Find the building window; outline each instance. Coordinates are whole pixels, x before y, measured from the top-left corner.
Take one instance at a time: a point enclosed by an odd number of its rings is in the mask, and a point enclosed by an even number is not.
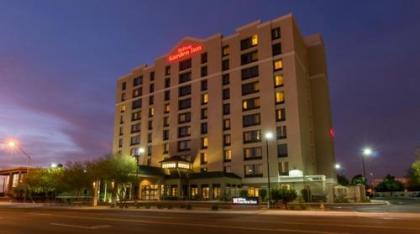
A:
[[[165,78],[165,88],[169,88],[170,86],[170,78]]]
[[[169,113],[170,111],[170,104],[168,103],[167,102],[164,106],[164,113]]]
[[[247,127],[252,126],[259,125],[261,120],[260,118],[260,114],[258,113],[254,114],[246,115],[243,116],[243,127]]]
[[[224,172],[229,173],[231,172],[231,166],[227,165],[229,166],[224,166]]]
[[[229,103],[225,103],[224,105],[223,103],[223,115],[229,115],[230,113],[230,104]]]
[[[259,92],[259,82],[257,81],[253,82],[244,84],[242,84],[242,95],[246,95],[254,93]]]
[[[200,160],[201,164],[206,164],[208,159],[208,155],[207,152],[201,152],[200,155]]]
[[[154,115],[154,108],[152,107],[150,108],[149,109],[149,117],[153,117]]]
[[[228,45],[226,45],[222,47],[222,54],[223,58],[224,56],[228,56],[230,52],[230,49]]]
[[[120,113],[124,113],[126,110],[126,106],[124,105],[123,104],[120,108]]]
[[[148,133],[147,136],[147,141],[148,143],[152,143],[152,133]]]
[[[208,94],[206,93],[204,94],[202,94],[201,97],[201,104],[203,105],[208,103]]]
[[[229,66],[230,68],[229,63],[229,59],[226,59],[222,61],[222,71],[224,71],[229,70]]]
[[[154,103],[154,96],[152,95],[150,96],[149,97],[149,105],[153,105]]]
[[[226,130],[230,130],[231,128],[231,124],[230,119],[224,119],[223,122],[223,129]]]
[[[208,126],[207,122],[203,122],[205,123],[201,123],[201,134],[207,134],[208,132]]]
[[[155,76],[155,72],[153,70],[150,74],[150,78],[149,76],[150,80],[150,81],[154,81]]]
[[[287,161],[282,161],[284,162],[279,162],[278,165],[278,169],[279,175],[286,176],[289,174],[289,165]]]
[[[254,98],[243,100],[242,107],[243,111],[255,109],[260,108],[260,100],[257,96],[257,98]]]
[[[287,144],[279,144],[277,145],[278,157],[287,157],[288,155],[288,149]]]
[[[171,69],[170,65],[167,65],[165,68],[165,75],[170,75],[171,71],[170,73]]]
[[[287,138],[287,133],[286,126],[284,125],[282,126],[278,126],[276,129],[277,140],[278,139],[283,139]]]
[[[147,155],[150,156],[152,155],[152,147],[153,146],[149,145],[147,147]],[[150,167],[151,161],[150,157],[149,156],[147,160],[147,165],[149,165]]]
[[[166,101],[170,100],[170,91],[168,90],[167,89],[164,93],[164,100]]]
[[[133,97],[137,97],[142,95],[142,88],[140,87],[141,88],[137,88],[133,90]]]
[[[244,50],[255,46],[258,45],[258,35],[255,34],[248,38],[244,39],[240,41],[240,46],[241,50]]]
[[[134,136],[133,135],[130,139],[130,145],[135,145],[140,144],[140,136],[138,135]]]
[[[162,138],[164,141],[169,139],[169,131],[170,130],[167,129],[163,130],[163,138]]]
[[[201,64],[203,64],[207,63],[208,58],[207,57],[207,53],[202,53],[201,56]]]
[[[241,76],[242,80],[244,80],[256,77],[259,75],[259,71],[258,66],[255,66],[247,68],[241,70]]]
[[[191,85],[185,85],[187,86],[182,86],[178,88],[179,97],[186,96],[186,95],[190,95],[191,93]]]
[[[201,91],[206,91],[208,88],[208,81],[206,80],[202,80],[201,83]]]
[[[148,123],[148,130],[152,130],[153,128],[153,124],[152,120],[149,120]]]
[[[285,109],[283,108],[279,108],[281,109],[277,109],[276,112],[276,121],[282,121],[286,120],[286,116]]]
[[[230,82],[230,78],[229,74],[223,74],[222,77],[222,85],[228,85]]]
[[[263,173],[262,168],[262,164],[252,164],[250,165],[245,165],[244,167],[245,173],[245,177],[262,177]]]
[[[131,117],[132,121],[136,121],[141,119],[141,111],[137,111],[132,113],[132,119]]]
[[[126,93],[122,93],[121,96],[121,101],[125,101],[126,97]]]
[[[154,91],[154,85],[152,82],[149,86],[149,93],[155,92]]]
[[[191,81],[191,72],[187,72],[179,74],[179,82],[178,82],[179,84],[184,83],[190,81]]]
[[[207,119],[208,117],[207,108],[202,108],[201,111],[201,119]]]
[[[140,132],[140,123],[136,123],[136,124],[131,125],[131,133],[136,133]]]
[[[132,110],[134,110],[142,107],[142,101],[143,100],[139,99],[132,102]]]
[[[191,145],[191,141],[189,140],[186,140],[182,141],[178,141],[178,151],[186,151],[190,150]]]
[[[241,55],[241,65],[245,65],[253,62],[258,61],[258,53],[256,50],[248,53],[246,53]]]
[[[274,59],[273,64],[274,71],[282,70],[283,68],[283,63],[281,59],[277,59],[279,60],[275,60]]]
[[[189,126],[182,126],[184,127],[179,127],[178,130],[178,137],[187,137],[191,135],[191,127]]]
[[[190,59],[185,59],[187,60],[180,61],[179,64],[179,71],[181,71],[191,68],[192,64],[192,60]]]
[[[223,140],[224,147],[225,146],[230,146],[231,144],[231,135],[229,134],[225,134]]]
[[[261,131],[259,130],[253,130],[251,131],[247,131],[243,133],[243,142],[245,143],[249,143],[260,142],[261,140]]]
[[[201,77],[204,77],[208,75],[207,66],[203,66],[202,68],[201,66]]]
[[[284,93],[283,91],[276,91],[275,94],[275,103],[278,104],[284,103],[285,100]]]
[[[282,52],[281,48],[281,44],[279,43],[272,45],[272,56],[280,55]]]
[[[261,159],[262,157],[262,148],[260,147],[253,147],[249,148],[244,148],[244,159],[247,160]]]
[[[138,76],[140,77],[137,77],[133,79],[133,85],[134,87],[142,84],[143,82],[143,76]]]
[[[120,115],[120,124],[123,124],[124,122],[124,115]]]
[[[178,109],[180,110],[187,109],[191,107],[191,99],[189,98],[185,99],[183,99],[178,101]]]
[[[165,154],[169,153],[169,144],[168,143],[164,143],[163,146],[163,154]]]
[[[201,148],[204,149],[208,148],[208,137],[202,137],[201,140]]]
[[[280,32],[280,28],[278,27],[271,30],[271,36],[272,40],[279,39],[281,36]]]
[[[122,82],[121,86],[121,90],[124,91],[126,90],[126,82]]]
[[[123,126],[120,126],[119,129],[119,135],[122,136],[123,134]]]
[[[231,161],[232,157],[232,152],[229,148],[228,150],[224,150],[224,161],[227,162]]]
[[[280,87],[284,85],[284,76],[281,74],[278,74],[274,75],[274,83],[275,87]]]
[[[182,113],[178,114],[178,122],[179,124],[186,123],[191,121],[191,112],[184,112],[186,113]]]
[[[123,140],[124,139],[120,138],[118,143],[118,147],[121,148],[123,145]]]
[[[225,88],[224,90],[223,88],[223,93],[222,94],[223,100],[229,99],[230,97],[230,89],[229,88]]]
[[[164,116],[163,121],[163,125],[164,127],[168,127],[169,125],[169,116]]]

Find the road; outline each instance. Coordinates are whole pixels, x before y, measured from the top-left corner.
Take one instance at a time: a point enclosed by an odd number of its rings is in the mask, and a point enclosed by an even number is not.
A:
[[[9,234],[67,233],[98,233],[102,234],[115,233],[136,233],[153,234],[162,233],[181,234],[198,233],[202,234],[215,233],[221,234],[226,233],[242,234],[249,233],[306,233],[310,234],[367,233],[420,233],[420,215],[411,214],[409,217],[405,216],[370,215],[369,213],[341,212],[317,212],[300,211],[290,212],[283,212],[275,215],[268,213],[271,211],[255,211],[248,213],[198,211],[174,210],[143,210],[95,209],[64,209],[42,208],[20,208],[0,207],[0,233]]]
[[[373,204],[367,205],[354,205],[350,204],[346,205],[333,205],[328,208],[338,211],[346,211],[369,212],[401,212],[420,213],[420,200],[413,199],[395,198],[380,199],[376,198],[376,200],[380,200],[388,202],[388,205],[371,205]]]

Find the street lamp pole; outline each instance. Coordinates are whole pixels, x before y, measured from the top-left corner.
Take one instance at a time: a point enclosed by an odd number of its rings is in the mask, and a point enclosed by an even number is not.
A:
[[[268,195],[267,208],[270,209],[271,197],[271,190],[270,173],[269,156],[269,146],[268,141],[272,139],[273,137],[273,133],[269,132],[266,132],[265,136],[266,146],[266,152],[267,170],[267,181]]]
[[[142,147],[140,147],[136,153],[135,155],[136,157],[136,178],[138,186],[140,187],[138,179],[139,175],[139,158],[145,151],[146,150]],[[138,200],[140,198],[139,189],[137,189],[136,193],[137,195]]]
[[[365,157],[368,157],[372,155],[373,151],[371,148],[367,147],[365,147],[362,152],[362,153],[361,157],[363,178],[366,180],[366,176],[365,161]]]

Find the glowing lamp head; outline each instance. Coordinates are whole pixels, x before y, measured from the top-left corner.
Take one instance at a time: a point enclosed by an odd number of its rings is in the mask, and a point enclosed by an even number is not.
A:
[[[340,168],[341,170],[341,165],[337,163],[335,165],[335,169],[339,170]]]
[[[265,139],[269,140],[273,139],[274,135],[272,132],[266,132],[265,135]]]
[[[10,148],[15,148],[17,146],[17,142],[13,140],[11,140],[7,142],[7,146]]]
[[[51,163],[50,167],[53,168],[57,168],[58,166],[58,164],[56,163]]]
[[[142,154],[145,153],[145,149],[142,147],[141,146],[138,150],[138,154]]]
[[[368,156],[372,155],[373,151],[371,148],[367,147],[363,149],[363,154],[364,156]]]

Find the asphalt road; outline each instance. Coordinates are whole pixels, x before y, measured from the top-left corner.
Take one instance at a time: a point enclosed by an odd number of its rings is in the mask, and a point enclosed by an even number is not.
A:
[[[391,213],[393,212],[416,213],[420,214],[420,200],[413,199],[395,198],[380,199],[376,198],[376,200],[380,200],[388,202],[388,205],[379,205],[381,204],[375,205],[354,205],[350,204],[346,205],[333,205],[329,207],[329,209],[339,211],[345,211],[368,212],[382,212]]]
[[[251,214],[224,213],[220,212],[196,213],[196,211],[183,211],[177,214],[175,210],[169,211],[156,211],[146,210],[130,211],[117,209],[109,210],[85,210],[63,209],[27,208],[12,208],[0,207],[0,233],[4,234],[73,233],[143,233],[148,234],[155,233],[187,234],[192,233],[196,234],[219,233],[239,234],[246,233],[308,233],[312,234],[341,233],[420,233],[420,216],[410,217],[394,217],[380,216],[364,217],[356,215],[352,212],[348,212],[351,217],[330,215],[326,216],[308,215],[304,213],[295,214],[269,215],[261,213]]]

